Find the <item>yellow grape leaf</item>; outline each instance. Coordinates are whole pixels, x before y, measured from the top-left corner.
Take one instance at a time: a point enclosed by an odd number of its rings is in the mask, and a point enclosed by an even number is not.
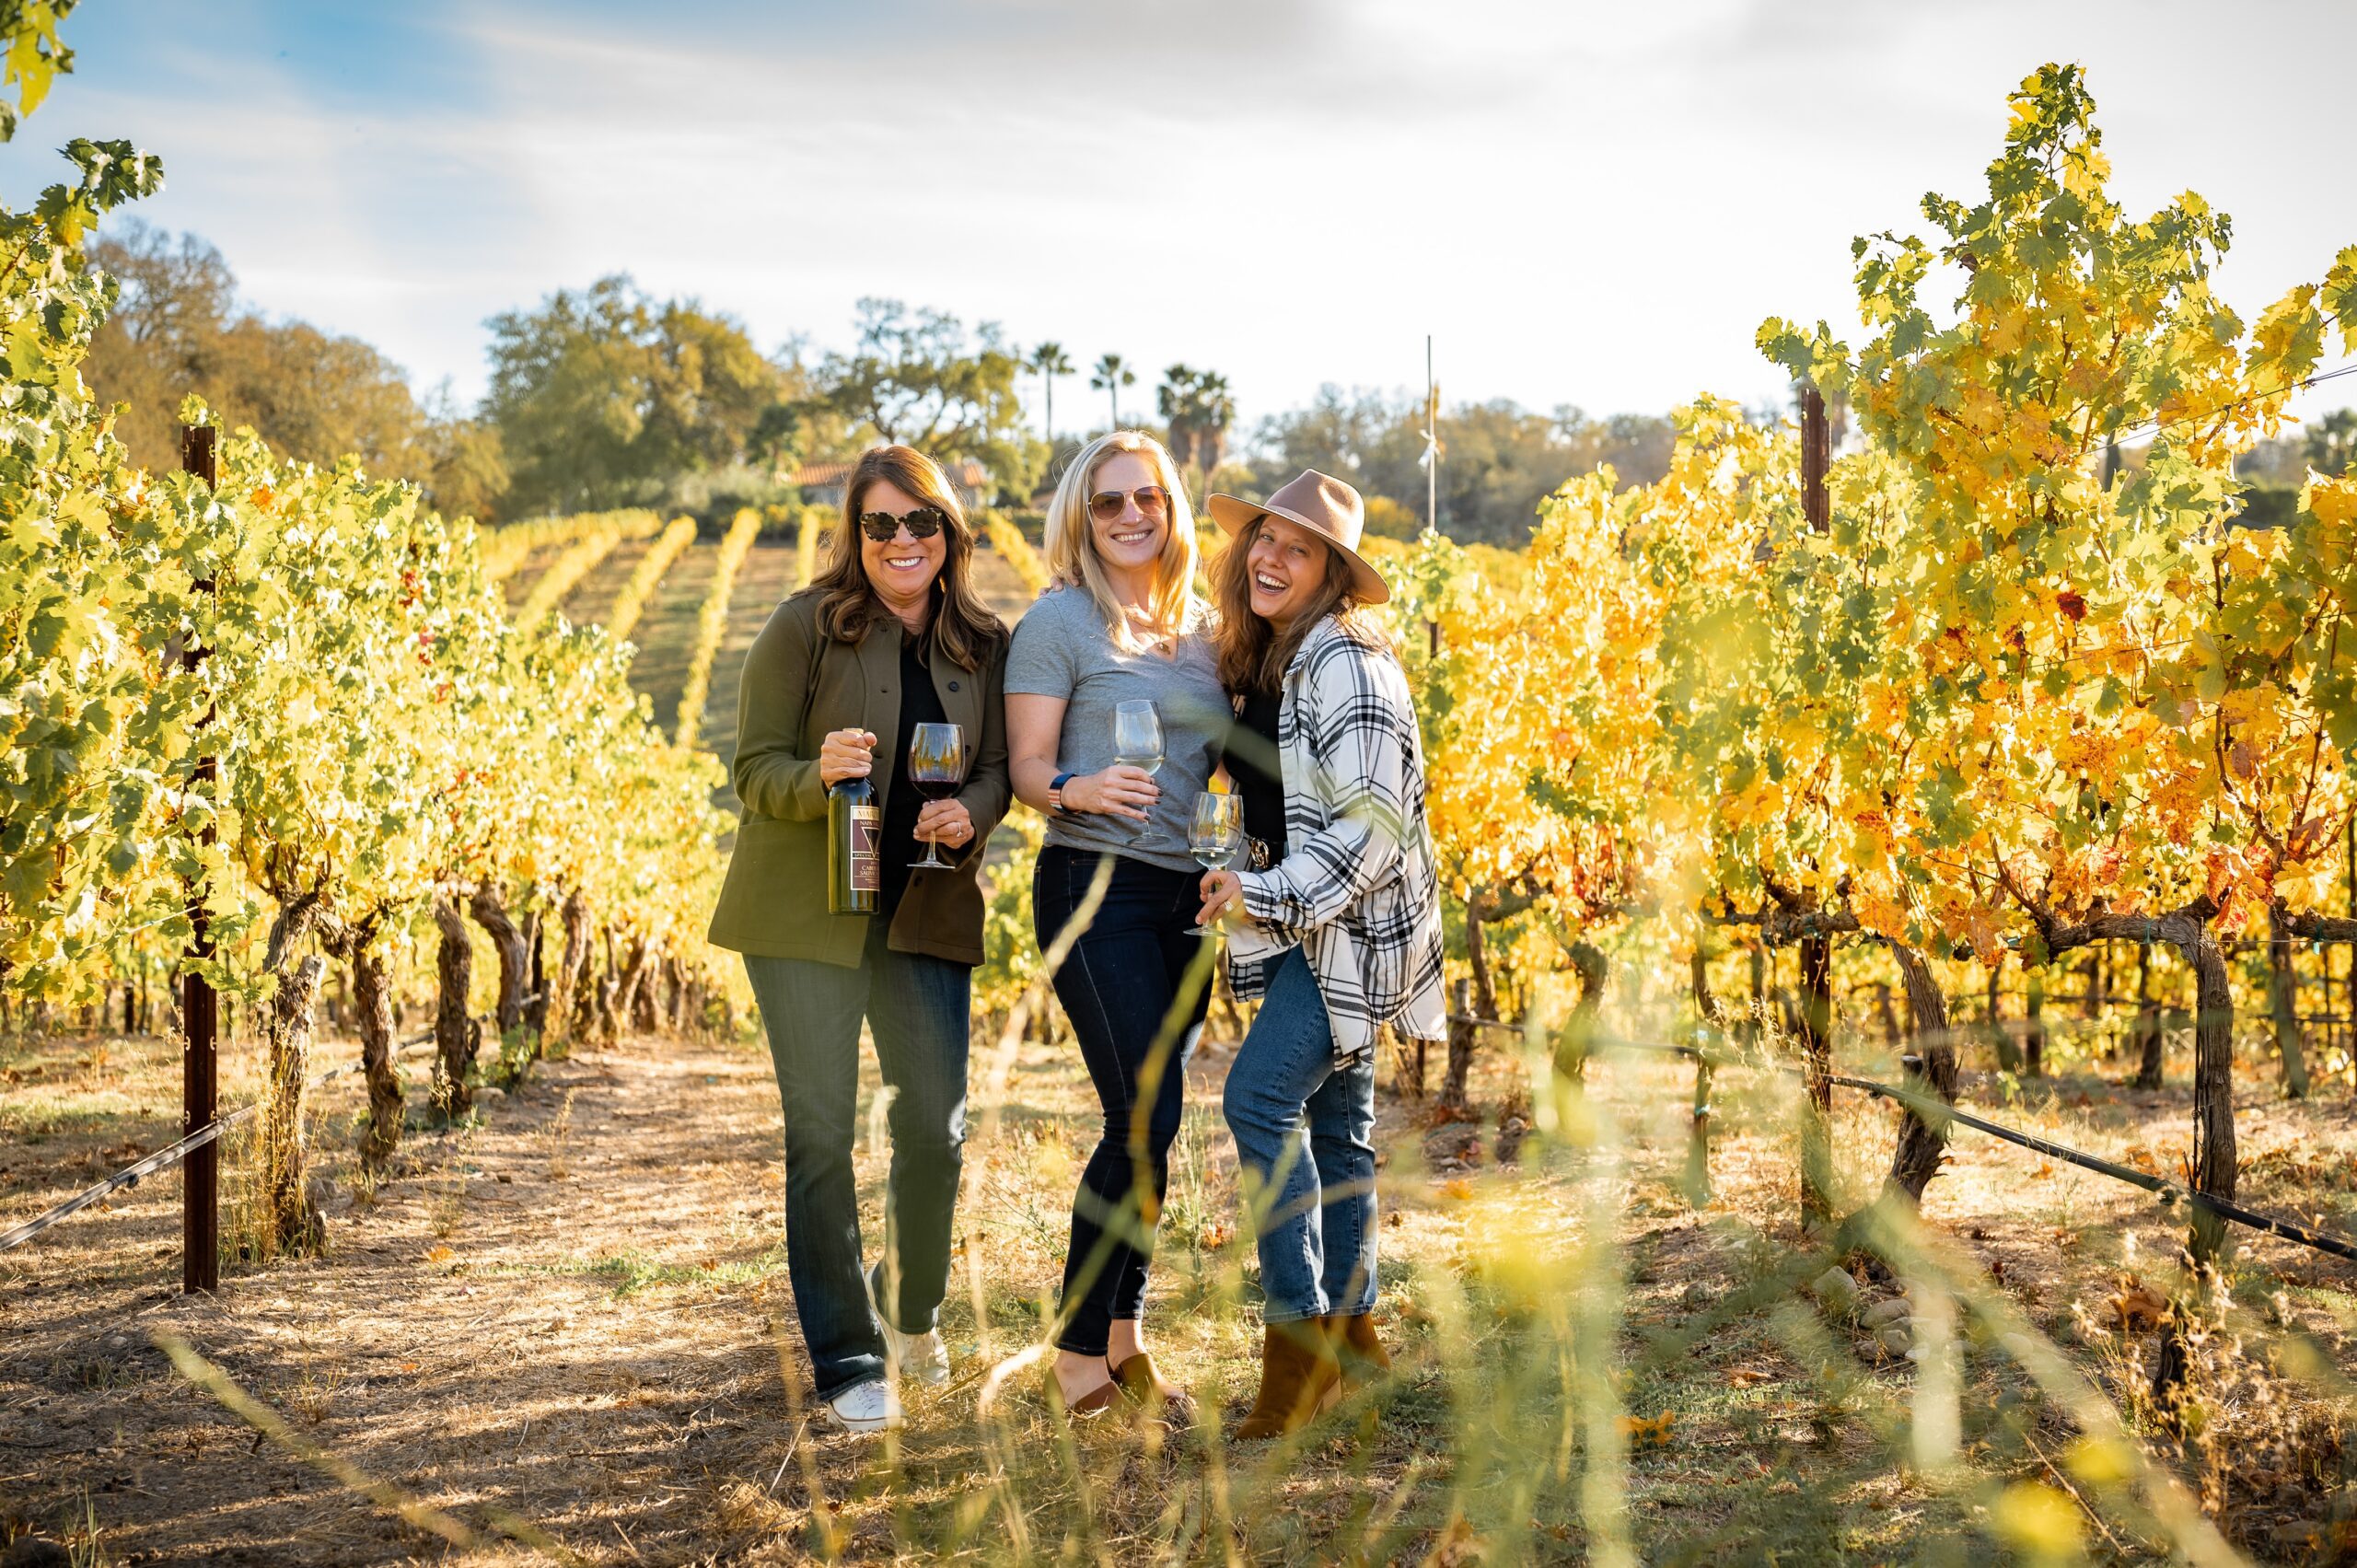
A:
[[[1633,1449],[1662,1448],[1671,1446],[1675,1436],[1676,1414],[1675,1411],[1666,1411],[1649,1418],[1624,1414],[1619,1421],[1619,1431]]]

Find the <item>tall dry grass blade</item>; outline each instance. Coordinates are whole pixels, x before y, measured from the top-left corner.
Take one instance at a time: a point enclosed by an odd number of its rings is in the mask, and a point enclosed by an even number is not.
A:
[[[189,1342],[166,1330],[151,1330],[151,1339],[184,1377],[293,1456],[397,1516],[412,1526],[462,1549],[475,1545],[478,1538],[466,1525],[446,1513],[363,1472],[350,1461],[296,1432],[268,1405],[248,1394],[236,1381],[196,1352]],[[541,1528],[505,1511],[485,1509],[496,1530],[550,1558],[569,1564],[581,1561]]]

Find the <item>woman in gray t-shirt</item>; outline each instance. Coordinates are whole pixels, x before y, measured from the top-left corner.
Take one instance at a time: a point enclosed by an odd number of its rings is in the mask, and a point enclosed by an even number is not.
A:
[[[1112,866],[1105,898],[1053,981],[1103,1106],[1104,1126],[1076,1193],[1060,1314],[1055,1376],[1066,1410],[1086,1415],[1127,1400],[1178,1423],[1192,1420],[1192,1401],[1161,1376],[1146,1349],[1141,1321],[1154,1225],[1166,1190],[1168,1149],[1180,1126],[1186,1063],[1198,1039],[1209,998],[1207,969],[1190,993],[1183,981],[1207,938],[1190,934],[1201,901],[1187,833],[1196,795],[1207,785],[1232,715],[1204,634],[1205,608],[1193,596],[1195,527],[1175,464],[1159,443],[1138,432],[1114,432],[1086,447],[1060,482],[1047,517],[1046,561],[1059,582],[1021,618],[1007,658],[1005,689],[1011,776],[1016,795],[1051,819],[1033,885],[1037,941],[1048,949],[1085,898],[1102,862]],[[1114,711],[1120,702],[1154,703],[1163,736],[1163,763],[1153,772],[1114,761]],[[1147,1106],[1143,1159],[1130,1143],[1141,1104]]]

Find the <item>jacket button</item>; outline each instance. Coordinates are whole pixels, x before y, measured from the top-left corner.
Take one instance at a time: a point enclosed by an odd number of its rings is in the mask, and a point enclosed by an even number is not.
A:
[[[953,679],[947,683],[947,690],[952,692],[956,692],[960,690],[958,682]]]

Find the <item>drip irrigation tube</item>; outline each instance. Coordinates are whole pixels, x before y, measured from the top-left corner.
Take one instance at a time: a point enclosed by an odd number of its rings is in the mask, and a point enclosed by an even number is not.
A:
[[[0,1253],[27,1242],[64,1219],[119,1191],[134,1188],[145,1178],[180,1164],[192,1153],[219,1139],[230,1129],[261,1109],[258,1101],[240,1108],[154,1152],[33,1219],[0,1234]],[[354,1062],[319,1073],[307,1081],[307,1089],[361,1069],[366,1062]],[[435,1038],[430,1030],[397,1043],[388,1060],[394,1060]],[[537,993],[523,998],[526,1003],[535,999]]]
[[[1884,1098],[1906,1107],[1928,1121],[1953,1121],[1999,1139],[2155,1193],[2167,1202],[2187,1202],[2227,1220],[2346,1260],[2357,1261],[2357,1242],[2257,1211],[2152,1173],[2140,1170],[1970,1113],[1933,1097],[1896,1086],[1842,1074],[1827,1074],[1827,1082]],[[1805,1070],[1794,1064],[1708,1051],[1696,1045],[1601,1039],[1590,1043],[1590,1052],[1639,1051],[1679,1054],[1713,1066],[1738,1066],[1803,1074]],[[1901,1059],[1910,1069],[1918,1068],[1921,1059],[1910,1055]]]

